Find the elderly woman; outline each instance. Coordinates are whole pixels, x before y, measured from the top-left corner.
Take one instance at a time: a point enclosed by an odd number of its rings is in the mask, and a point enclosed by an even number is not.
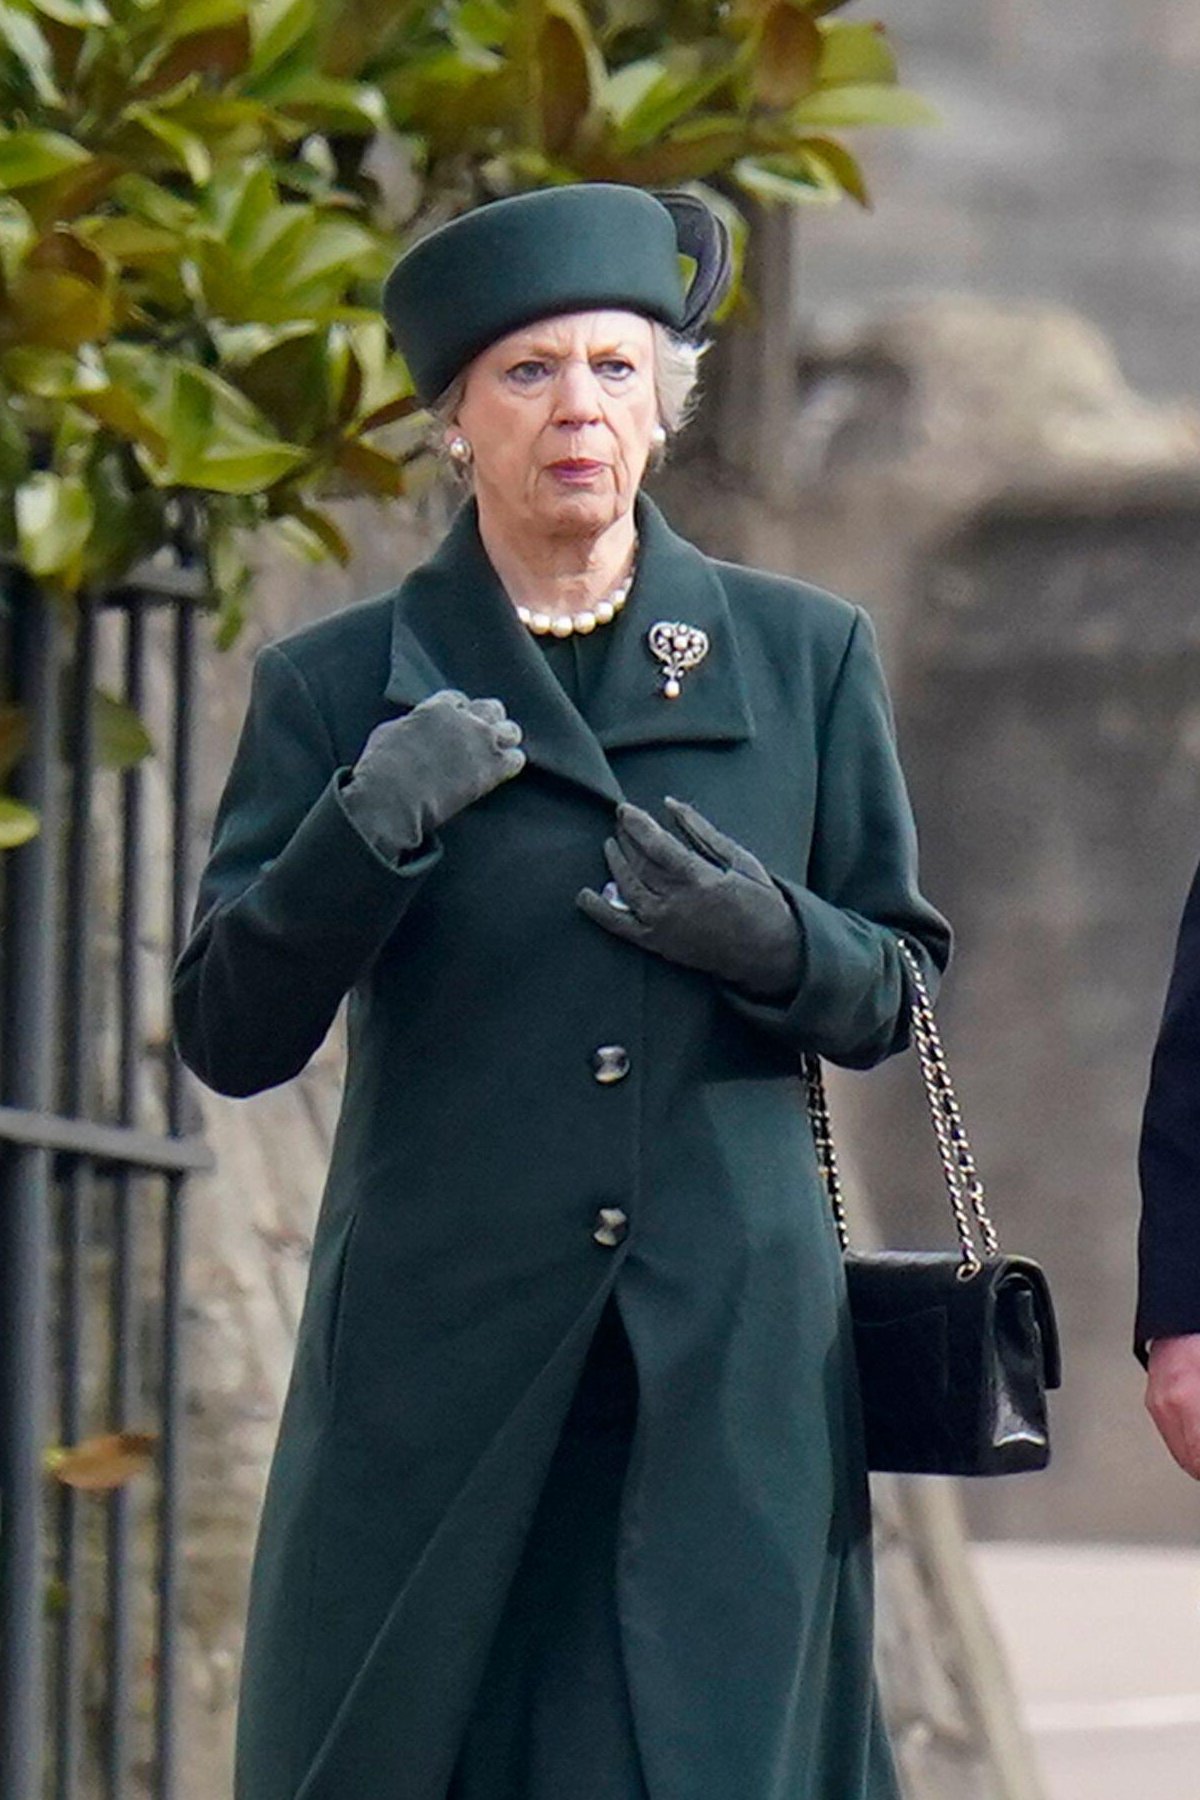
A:
[[[797,1076],[803,1052],[865,1068],[904,1043],[907,1010],[900,933],[934,973],[946,962],[947,929],[916,888],[915,839],[869,621],[854,607],[795,581],[711,560],[676,535],[640,489],[649,460],[682,413],[706,310],[723,283],[718,226],[683,198],[587,184],[498,202],[434,232],[405,255],[385,289],[388,321],[473,490],[436,553],[392,592],[299,632],[264,650],[175,990],[179,1043],[189,1064],[218,1091],[250,1095],[302,1070],[348,996],[349,1048],[344,1097],[253,1580],[240,1724],[239,1800],[893,1800],[897,1786],[872,1687],[869,1504],[842,1271]],[[699,266],[685,292],[679,243]]]

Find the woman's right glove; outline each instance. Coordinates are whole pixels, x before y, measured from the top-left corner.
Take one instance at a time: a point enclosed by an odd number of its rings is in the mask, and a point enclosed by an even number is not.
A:
[[[518,747],[523,733],[497,698],[471,699],[457,690],[442,690],[426,698],[404,716],[383,722],[372,731],[341,795],[353,823],[381,854],[393,861],[412,853],[446,821],[524,769],[526,757]]]

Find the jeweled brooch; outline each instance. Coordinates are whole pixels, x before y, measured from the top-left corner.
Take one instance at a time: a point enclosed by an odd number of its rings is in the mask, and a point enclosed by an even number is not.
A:
[[[659,621],[649,627],[647,641],[650,652],[663,667],[661,693],[665,698],[679,698],[683,677],[702,662],[709,650],[709,638],[702,629],[681,622]]]

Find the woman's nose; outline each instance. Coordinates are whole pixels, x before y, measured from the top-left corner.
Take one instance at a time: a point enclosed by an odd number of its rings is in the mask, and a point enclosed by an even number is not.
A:
[[[582,360],[566,362],[561,367],[554,397],[554,416],[557,423],[572,424],[589,422],[597,418],[600,412],[600,387],[595,374],[588,363]]]

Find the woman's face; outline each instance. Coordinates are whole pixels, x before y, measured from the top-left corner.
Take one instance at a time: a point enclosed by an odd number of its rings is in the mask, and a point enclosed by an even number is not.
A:
[[[472,445],[474,485],[482,513],[500,527],[556,537],[600,534],[631,509],[645,469],[657,422],[653,329],[648,319],[628,311],[604,310],[557,316],[513,332],[486,349],[470,365],[455,427]]]

